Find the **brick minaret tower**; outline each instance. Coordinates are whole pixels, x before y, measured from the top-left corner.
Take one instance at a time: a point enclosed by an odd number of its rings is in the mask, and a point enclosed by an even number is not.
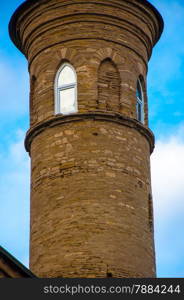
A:
[[[27,0],[19,7],[12,17],[9,27],[11,39],[28,59],[30,78],[30,127],[25,138],[25,146],[31,157],[31,219],[30,264],[31,270],[41,277],[155,277],[155,263],[153,233],[153,220],[150,175],[150,155],[154,147],[154,137],[148,126],[148,116],[146,82],[147,66],[153,47],[160,37],[163,27],[163,21],[157,10],[147,0],[39,0]]]

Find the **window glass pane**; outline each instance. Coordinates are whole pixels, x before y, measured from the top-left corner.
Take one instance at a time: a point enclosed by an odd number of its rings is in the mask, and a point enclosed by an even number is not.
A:
[[[58,83],[59,87],[61,87],[63,85],[74,83],[76,82],[75,74],[72,68],[66,65],[62,70],[60,73]]]
[[[142,92],[140,84],[140,83],[138,80],[137,85],[136,95],[141,101],[142,99]]]
[[[64,114],[67,113],[75,112],[76,111],[75,104],[75,88],[68,88],[70,89],[61,90],[60,93],[60,112]]]
[[[137,103],[137,119],[140,121],[142,121],[142,106],[138,101]]]

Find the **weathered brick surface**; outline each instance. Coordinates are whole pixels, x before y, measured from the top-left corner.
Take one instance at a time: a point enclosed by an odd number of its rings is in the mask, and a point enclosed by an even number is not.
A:
[[[140,277],[153,275],[153,259],[152,236],[149,225],[148,199],[150,191],[149,162],[149,143],[138,132],[122,125],[88,120],[55,127],[46,130],[34,139],[31,146],[32,164],[32,226],[31,253],[33,270],[42,276],[65,276],[84,277],[88,276],[105,277],[108,270],[116,277],[136,276]],[[146,260],[146,265],[142,263]]]
[[[162,28],[161,18],[146,1],[132,0],[108,0],[95,1],[53,0],[47,1],[41,0],[22,7],[11,22],[18,29],[11,34],[14,41],[28,58],[31,84],[30,101],[30,127],[26,139],[26,146],[31,158],[31,268],[38,276],[49,277],[106,277],[110,276],[117,277],[155,277],[155,264],[152,222],[152,212],[150,174],[150,153],[153,149],[154,139],[148,128],[146,85],[147,63],[153,47],[160,35]],[[57,70],[65,60],[74,65],[77,75],[78,113],[72,116],[54,115],[54,81]],[[145,125],[141,125],[136,119],[136,91],[137,79],[140,75],[144,78],[145,116]]]

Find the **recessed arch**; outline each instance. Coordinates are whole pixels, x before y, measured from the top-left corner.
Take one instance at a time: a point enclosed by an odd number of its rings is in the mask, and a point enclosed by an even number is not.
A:
[[[152,200],[152,196],[149,192],[148,199],[148,216],[149,226],[151,233],[153,230],[153,205]]]
[[[97,109],[101,110],[110,111],[114,111],[119,112],[120,108],[120,82],[121,84],[120,76],[119,72],[115,64],[110,58],[105,58],[101,63],[99,67],[98,74],[98,92]]]

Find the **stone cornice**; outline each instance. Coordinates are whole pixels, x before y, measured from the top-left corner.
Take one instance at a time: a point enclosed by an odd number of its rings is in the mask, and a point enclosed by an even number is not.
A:
[[[94,112],[90,112],[88,113],[80,113],[68,115],[63,115],[59,114],[45,121],[39,123],[35,126],[29,129],[26,135],[25,142],[25,147],[27,152],[30,152],[31,142],[32,144],[33,139],[45,130],[59,125],[62,125],[73,122],[83,122],[88,120],[101,121],[112,122],[135,129],[136,130],[141,134],[148,140],[150,147],[150,153],[152,153],[154,148],[154,136],[152,132],[152,131],[136,120],[122,115],[117,113],[112,113]]]
[[[47,1],[43,0],[27,0],[21,4],[13,14],[9,24],[9,33],[12,40],[17,47],[20,51],[24,52],[20,35],[18,22],[20,18],[33,10],[38,8],[39,7],[41,3],[45,3]],[[158,41],[162,33],[164,24],[163,21],[162,17],[155,7],[146,0],[137,0],[133,2],[130,4],[134,6],[143,11],[144,7],[144,6],[150,10],[150,17],[155,17],[155,19],[158,24],[158,28],[155,28],[156,32],[155,41],[154,39],[154,44]],[[130,0],[124,0],[129,4]],[[153,25],[156,26],[156,24]]]

